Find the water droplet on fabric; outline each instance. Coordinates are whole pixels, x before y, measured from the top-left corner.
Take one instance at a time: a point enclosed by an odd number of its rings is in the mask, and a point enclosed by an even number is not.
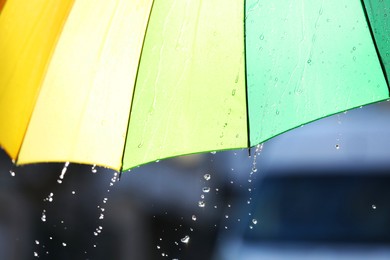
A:
[[[309,64],[313,61],[310,59],[308,59],[307,62]]]
[[[232,96],[235,96],[236,92],[236,89],[233,89],[232,92]]]
[[[73,196],[76,192],[74,191],[72,191]]]
[[[187,244],[189,243],[190,237],[187,235],[181,239],[181,242]]]
[[[252,223],[255,225],[256,225],[258,221],[256,219],[252,219]]]
[[[260,40],[264,40],[264,35],[262,33],[259,37]]]
[[[253,226],[250,225],[249,228],[252,229],[253,229]]]
[[[213,152],[209,152],[212,154],[216,154],[216,151],[211,151]]]
[[[62,246],[66,247],[68,245],[64,242],[63,241]]]
[[[376,209],[377,208],[376,205],[373,204],[372,207],[372,209]]]
[[[9,172],[12,177],[16,176],[15,175],[15,172],[11,170]]]
[[[192,215],[192,220],[194,221],[198,220],[197,219],[196,215]]]
[[[211,176],[210,174],[206,174],[205,173],[204,178],[206,181],[210,180]]]
[[[34,257],[39,257],[38,253],[36,252],[34,252]]]
[[[94,164],[91,169],[92,174],[93,173],[97,173],[96,164]]]
[[[340,148],[339,144],[336,144],[335,147],[338,151]]]

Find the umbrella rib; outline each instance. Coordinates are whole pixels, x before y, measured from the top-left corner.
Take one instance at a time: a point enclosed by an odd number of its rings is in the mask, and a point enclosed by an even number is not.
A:
[[[246,39],[246,9],[247,5],[246,4],[246,0],[244,0],[243,17],[243,32],[244,38],[243,36],[244,42],[244,63],[245,71],[244,75],[245,79],[245,90],[246,98],[245,96],[246,104],[246,117],[247,125],[246,123],[247,129],[247,139],[248,155],[251,156],[251,150],[250,133],[250,129],[249,110],[249,97],[248,93],[247,66],[247,60],[246,56],[247,52]]]
[[[125,152],[127,141],[127,137],[128,135],[131,118],[132,111],[133,107],[134,98],[136,91],[136,85],[138,77],[138,74],[142,57],[142,54],[145,42],[146,36],[148,29],[151,16],[155,0],[152,0],[152,1],[148,18],[143,39],[140,55],[137,66],[136,76],[135,76],[133,93],[131,98],[131,102],[128,120],[127,121],[128,123],[126,131],[126,136],[122,154],[121,167],[119,173],[119,178],[117,179],[120,179],[122,174]]]
[[[387,86],[389,93],[390,96],[390,87],[389,82],[384,64],[381,56],[379,50],[374,34],[373,29],[371,25],[366,7],[364,0],[361,0],[361,3],[362,7],[365,17],[367,23],[371,36],[378,58]]]

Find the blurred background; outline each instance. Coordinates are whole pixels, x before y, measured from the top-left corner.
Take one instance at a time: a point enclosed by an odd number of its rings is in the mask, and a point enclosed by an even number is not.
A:
[[[382,102],[322,119],[278,136],[255,148],[185,156],[151,163],[124,173],[120,176],[112,170],[84,165],[70,164],[66,169],[65,178],[59,179],[65,164],[44,164],[15,167],[4,151],[0,151],[0,259],[245,259],[390,259],[390,151],[390,102]]]

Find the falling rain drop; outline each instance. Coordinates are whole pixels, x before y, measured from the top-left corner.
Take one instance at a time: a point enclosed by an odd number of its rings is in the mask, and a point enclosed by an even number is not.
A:
[[[187,235],[181,239],[181,242],[185,244],[188,244],[190,239],[191,238]]]
[[[46,220],[46,213],[45,215],[46,211],[47,210],[43,210],[41,218],[42,222],[45,222]]]
[[[56,181],[60,184],[61,184],[63,179],[64,179],[64,176],[70,163],[68,162],[66,162],[61,172],[61,175],[60,175],[58,180]]]

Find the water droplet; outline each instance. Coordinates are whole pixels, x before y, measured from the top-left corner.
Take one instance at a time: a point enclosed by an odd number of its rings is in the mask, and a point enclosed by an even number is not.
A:
[[[58,180],[56,181],[60,184],[61,184],[63,179],[64,179],[64,176],[70,163],[71,162],[66,162],[62,170]]]
[[[103,199],[103,203],[107,203],[107,200],[109,199],[105,198]]]
[[[256,225],[258,221],[256,219],[252,219],[252,223],[255,225]]]
[[[36,252],[34,252],[34,257],[39,257],[38,253]]]
[[[187,244],[189,243],[190,237],[187,235],[181,239],[181,242]]]
[[[68,245],[64,242],[63,241],[62,246],[66,247]]]
[[[199,207],[204,208],[205,206],[205,202],[203,201],[199,201],[198,204]]]
[[[192,215],[192,220],[194,221],[198,220],[197,219],[196,215]]]
[[[37,240],[35,240],[35,243],[38,245],[41,243]]]
[[[307,62],[309,64],[313,61],[310,59],[308,59]]]
[[[211,151],[213,152],[209,152],[212,154],[216,154],[216,151]]]
[[[104,214],[100,214],[99,220],[100,219],[104,219]]]
[[[161,248],[158,244],[157,247],[158,250]]]
[[[205,174],[204,177],[204,179],[208,181],[209,179],[210,181],[211,175],[209,174]]]
[[[253,229],[253,226],[251,225],[248,227],[251,229]]]
[[[260,40],[264,40],[264,35],[262,33],[259,37]]]
[[[210,191],[210,187],[203,187],[202,191],[205,193],[209,193]]]
[[[230,217],[227,215],[225,215],[225,218],[228,219]]]
[[[15,175],[15,172],[11,170],[9,172],[12,177],[16,176]]]
[[[92,173],[96,173],[97,172],[96,165],[97,164],[94,164],[91,169]]]
[[[235,96],[236,92],[236,89],[233,89],[232,92],[232,96]]]
[[[43,210],[41,218],[42,222],[45,222],[46,220],[46,213],[45,215],[46,211],[47,210]]]
[[[203,193],[200,197],[202,198],[200,199],[204,199],[205,197],[205,195]]]
[[[376,205],[373,204],[372,207],[372,209],[376,209],[377,208]]]
[[[74,191],[72,191],[73,196],[76,192]]]
[[[340,148],[339,144],[336,144],[335,147],[338,151]]]

